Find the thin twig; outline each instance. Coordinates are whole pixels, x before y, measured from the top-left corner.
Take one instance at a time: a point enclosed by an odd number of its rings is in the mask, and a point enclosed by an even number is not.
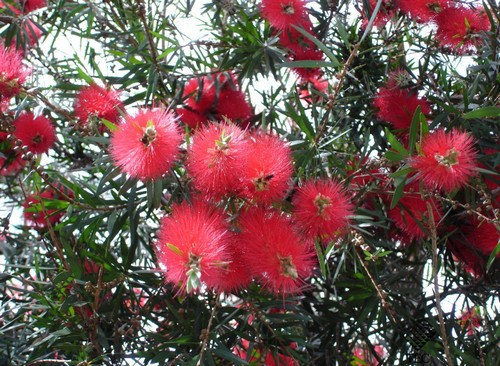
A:
[[[333,93],[330,97],[328,103],[328,108],[330,111],[333,107],[339,94],[346,76],[349,69],[350,65],[357,55],[359,48],[361,45],[360,41],[354,45],[349,57],[344,65]],[[315,137],[315,143],[317,143],[325,131],[328,122],[328,118],[325,118],[319,128]]]
[[[220,300],[219,295],[215,295],[217,296],[216,301],[212,309],[207,328],[202,330],[202,336],[201,334],[202,340],[201,349],[199,354],[199,358],[197,363],[196,366],[200,366],[202,365],[203,357],[207,347],[210,336],[210,332],[212,325],[214,317],[215,319],[216,312],[220,304]]]
[[[377,295],[380,300],[382,305],[386,311],[390,319],[394,324],[398,324],[394,311],[391,306],[387,301],[387,295],[381,286],[381,285],[377,284],[375,280],[368,269],[365,263],[358,250],[358,248],[361,249],[360,246],[364,243],[364,239],[358,233],[354,233],[354,237],[355,251],[356,255],[359,260],[369,279],[376,291]]]
[[[446,357],[447,363],[450,366],[454,365],[450,352],[449,348],[449,344],[447,336],[444,322],[444,318],[442,309],[439,289],[438,276],[438,266],[437,243],[437,232],[434,219],[432,208],[430,202],[427,202],[427,209],[429,217],[429,225],[431,237],[432,245],[432,266],[433,274],[434,290],[437,310],[438,312],[439,325],[442,339],[443,339],[443,345]]]

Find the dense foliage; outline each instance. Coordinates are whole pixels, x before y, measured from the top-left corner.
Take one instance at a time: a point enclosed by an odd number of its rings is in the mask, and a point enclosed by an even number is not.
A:
[[[229,0],[158,1],[146,0],[0,0],[0,189],[0,365],[382,365],[440,364],[500,365],[499,242],[500,208],[500,74],[500,10],[493,0],[482,3],[439,0],[251,1]]]

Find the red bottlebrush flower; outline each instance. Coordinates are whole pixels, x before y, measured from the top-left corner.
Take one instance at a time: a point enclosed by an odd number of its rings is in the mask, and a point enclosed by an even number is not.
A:
[[[22,85],[25,81],[30,72],[22,63],[22,53],[13,49],[4,47],[2,42],[0,45],[0,95],[1,99],[7,98],[8,99],[18,94],[19,94]]]
[[[184,89],[185,108],[178,108],[178,113],[182,122],[193,128],[206,123],[211,120],[220,120],[227,118],[243,127],[247,127],[250,122],[250,118],[252,115],[252,108],[246,100],[245,94],[241,91],[236,78],[233,73],[215,73],[215,74],[197,79],[192,79],[188,81]]]
[[[372,352],[364,345],[360,346],[358,345],[353,349],[353,353],[354,359],[350,361],[350,365],[357,366],[378,366],[379,362]],[[384,358],[386,354],[385,348],[381,345],[375,345],[374,348],[375,352],[380,358]]]
[[[202,192],[209,197],[218,199],[228,194],[236,193],[239,189],[241,176],[242,175],[244,154],[247,150],[248,143],[246,140],[245,132],[235,125],[224,123],[219,124],[212,124],[200,128],[194,136],[188,153],[187,168],[189,173],[193,178],[193,184],[196,189]]]
[[[461,132],[455,129],[447,134],[443,128],[436,131],[425,136],[422,142],[421,149],[421,155],[415,157],[410,160],[410,165],[416,170],[419,177],[428,188],[437,188],[449,192],[457,188],[463,187],[475,174],[476,162],[476,154],[474,150],[474,141],[472,137],[465,132]]]
[[[26,161],[22,159],[19,153],[14,152],[11,142],[7,140],[7,134],[0,131],[0,176],[4,176],[9,175],[18,171],[26,165]]]
[[[186,99],[185,104],[192,108],[194,110],[202,114],[206,114],[214,105],[216,96],[216,92],[213,79],[206,76],[189,80],[184,87],[183,96]]]
[[[317,77],[313,77],[307,80],[305,79],[301,80],[301,82],[298,86],[298,90],[300,94],[300,98],[308,103],[311,103],[319,101],[323,99],[323,96],[320,94],[327,94],[329,84],[327,80],[323,78],[323,74],[324,73],[320,72]]]
[[[303,49],[311,49],[316,48],[314,43],[295,28],[290,28],[284,30],[279,33],[279,44],[283,47],[289,49],[292,54],[296,53],[300,53]],[[313,27],[312,23],[307,16],[300,25],[306,32],[314,36]]]
[[[244,93],[238,90],[227,89],[221,92],[215,109],[217,118],[221,120],[225,117],[244,128],[248,127],[250,122],[249,120],[253,114],[252,108],[246,100],[246,97]]]
[[[477,219],[472,219],[470,225],[463,227],[462,230],[464,233],[466,242],[471,245],[481,253],[486,256],[490,256],[493,251],[495,250],[496,246],[500,244],[500,234],[495,224],[484,221],[481,221]],[[497,255],[498,259],[500,256],[500,251]]]
[[[292,25],[299,26],[305,23],[307,24],[308,17],[305,5],[305,1],[301,0],[263,0],[261,4],[261,15],[268,21],[270,25],[279,30],[284,30],[292,28]]]
[[[353,207],[340,184],[332,180],[320,180],[318,181],[308,181],[298,190],[293,199],[295,220],[305,235],[328,239],[337,235],[348,226],[349,221],[348,216],[353,212]]]
[[[409,90],[407,89],[402,89],[395,85],[393,81],[389,80],[386,87],[382,87],[375,96],[374,105],[379,110],[376,114],[379,119],[389,122],[393,128],[405,132],[410,128],[413,116],[418,106],[421,106],[421,112],[426,115],[430,113],[430,108],[426,98],[420,98]]]
[[[444,9],[436,16],[435,21],[438,27],[436,34],[436,38],[442,47],[448,47],[458,53],[474,50],[483,41],[477,36],[480,32],[489,30],[491,25],[488,17],[483,8],[473,9],[460,6],[458,7],[448,7]]]
[[[165,272],[166,281],[180,286],[181,290],[191,293],[201,288],[203,282],[213,288],[220,284],[221,273],[231,260],[227,247],[231,236],[226,225],[223,214],[200,200],[191,206],[186,202],[173,206],[172,214],[162,220],[157,242],[155,244],[159,267]]]
[[[23,43],[33,47],[43,35],[43,32],[37,24],[31,20],[26,18],[21,21],[21,27],[23,32],[21,36],[21,39]],[[25,41],[28,40],[28,42]],[[27,40],[26,38],[27,35]]]
[[[193,129],[206,123],[207,123],[207,116],[203,114],[200,114],[198,111],[189,109],[187,108],[181,107],[176,109],[176,111],[178,115],[180,120],[189,127]]]
[[[109,88],[100,86],[96,84],[94,84],[82,88],[75,99],[74,106],[75,115],[79,120],[81,124],[96,123],[101,121],[96,121],[96,119],[105,119],[115,124],[118,123],[120,116],[120,110],[124,109],[123,103],[119,100],[119,92],[113,90]]]
[[[176,127],[175,118],[172,113],[158,109],[142,109],[136,115],[127,117],[125,123],[121,124],[111,137],[111,153],[115,164],[132,177],[145,181],[159,178],[170,169],[177,156],[178,151],[178,147],[181,142],[182,138]]]
[[[231,261],[226,265],[221,268],[220,276],[217,281],[213,286],[216,291],[220,293],[234,293],[248,285],[252,281],[252,277],[248,267],[246,257],[240,247],[237,246],[237,237],[233,233],[228,245],[228,252],[230,255]]]
[[[429,222],[430,218],[428,210],[427,203],[430,204],[434,221],[434,225],[437,229],[442,216],[442,209],[437,201],[430,199],[423,199],[418,191],[414,192],[415,184],[410,184],[405,190],[404,196],[400,198],[398,204],[395,208],[388,210],[388,217],[393,220],[395,225],[405,236],[401,239],[410,241],[422,239],[429,236]]]
[[[27,200],[23,203],[24,211],[24,218],[27,224],[37,229],[43,229],[47,227],[49,222],[51,225],[55,225],[60,221],[64,214],[63,210],[47,207],[50,205],[50,201],[59,200],[63,198],[58,192],[50,188],[41,191],[39,194],[32,194],[25,199]],[[66,196],[71,197],[73,196],[73,192],[58,184],[57,188],[61,190]]]
[[[14,126],[16,127],[15,136],[21,140],[23,144],[27,146],[32,153],[39,154],[46,153],[55,142],[55,129],[51,121],[46,117],[42,115],[35,118],[35,116],[31,113],[22,113],[14,122]]]
[[[458,322],[461,326],[467,330],[467,335],[472,336],[476,330],[482,326],[482,319],[481,315],[477,312],[476,308],[472,308],[463,312],[459,318]]]
[[[465,222],[460,227],[460,229],[451,227],[447,231],[451,232],[456,231],[448,239],[447,246],[453,255],[454,259],[464,265],[465,270],[475,276],[482,276],[486,271],[486,259],[465,237],[466,234],[471,226],[470,222]]]
[[[434,19],[441,11],[449,6],[449,0],[397,0],[396,2],[399,7],[404,13],[409,15],[412,18],[420,22],[428,22]]]
[[[376,16],[374,21],[373,26],[380,28],[385,26],[387,22],[388,22],[397,15],[398,9],[396,8],[393,0],[383,0],[378,12]],[[370,10],[368,15],[364,9],[363,12],[362,29],[366,28],[376,6],[378,0],[369,0],[370,6]]]
[[[261,133],[255,133],[249,140],[246,157],[246,161],[243,165],[242,182],[247,196],[261,203],[270,203],[283,197],[288,187],[288,183],[293,173],[291,150],[278,136]]]
[[[242,346],[237,346],[232,350],[237,356],[253,365],[254,364],[264,365],[269,366],[298,366],[299,364],[293,357],[284,355],[280,353],[274,353],[269,349],[262,349],[262,347],[253,347],[250,355],[248,355],[248,351],[250,347],[250,342],[242,338],[241,342]],[[266,359],[264,363],[262,363],[262,359]]]
[[[291,55],[291,59],[294,61],[323,61],[323,52],[318,49],[311,48],[309,49],[304,49]],[[304,80],[308,81],[317,79],[322,73],[320,67],[316,68],[295,67],[291,69],[299,76]]]
[[[306,244],[294,230],[291,220],[277,212],[269,211],[262,209],[250,209],[249,211],[240,215],[239,222],[240,231],[238,235],[240,248],[244,250],[247,266],[255,277],[260,279],[264,287],[276,294],[286,294],[299,292],[304,280],[312,273],[314,254],[311,250],[312,246]]]
[[[46,7],[46,0],[19,0],[20,5],[21,9],[25,14],[36,10],[41,8]]]

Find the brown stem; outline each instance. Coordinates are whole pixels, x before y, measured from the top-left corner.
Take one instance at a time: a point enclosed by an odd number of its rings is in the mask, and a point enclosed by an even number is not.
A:
[[[216,312],[220,304],[220,299],[218,294],[216,300],[216,301],[212,308],[212,309],[207,328],[202,330],[202,336],[201,334],[202,340],[201,349],[199,354],[199,358],[197,363],[196,366],[201,366],[203,361],[203,357],[207,347],[209,339],[210,339],[210,331],[212,326],[213,320],[215,317]]]
[[[350,65],[357,55],[361,43],[359,42],[354,45],[354,46],[347,60],[344,65],[334,90],[334,93],[330,96],[328,104],[328,109],[332,110],[337,99],[348,71],[350,66]],[[328,118],[325,118],[322,123],[318,129],[315,139],[315,143],[317,143],[325,131],[328,122]]]
[[[439,289],[438,276],[437,234],[432,208],[430,202],[427,202],[427,209],[429,217],[429,225],[431,237],[432,245],[432,266],[433,274],[434,290],[438,314],[439,324],[441,334],[443,341],[443,345],[448,366],[454,366],[449,348],[449,344],[447,336],[444,322],[444,318],[442,309]]]
[[[387,295],[380,284],[377,284],[375,280],[371,274],[359,252],[360,246],[364,243],[364,239],[358,233],[354,233],[354,237],[355,251],[356,255],[359,260],[369,279],[376,291],[378,297],[383,307],[386,311],[390,319],[394,324],[398,324],[396,318],[395,313],[391,306],[387,301]]]

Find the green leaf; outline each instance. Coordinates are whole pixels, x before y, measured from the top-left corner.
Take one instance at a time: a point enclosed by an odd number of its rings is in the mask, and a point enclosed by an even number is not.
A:
[[[464,114],[463,117],[465,119],[486,118],[500,117],[500,107],[492,106],[487,106],[489,107],[485,107],[474,110]],[[495,120],[496,122],[500,122],[500,120]]]
[[[401,155],[405,157],[407,157],[411,155],[409,153],[405,148],[399,141],[395,135],[387,128],[386,127],[385,132],[385,133],[389,142],[391,147]]]
[[[232,364],[237,365],[249,365],[249,363],[239,357],[232,352],[228,350],[221,347],[217,348],[214,348],[210,350],[216,355],[222,358],[231,362]]]
[[[490,255],[488,259],[487,266],[487,270],[488,272],[493,263],[497,257],[497,254],[500,253],[500,242],[499,240],[495,248]]]
[[[320,49],[321,49],[330,60],[333,67],[337,67],[341,65],[340,64],[338,60],[334,54],[326,46],[313,35],[308,32],[304,29],[293,25],[293,29],[294,28],[298,31],[305,37],[311,41]]]
[[[396,206],[400,199],[403,195],[406,181],[406,176],[402,176],[404,177],[399,177],[394,179],[394,184],[396,187],[391,202],[390,208],[392,209]]]
[[[118,128],[119,127],[110,121],[106,119],[102,118],[101,121],[109,130],[111,132],[113,132],[117,130]]]
[[[412,120],[409,133],[409,153],[410,157],[412,155],[415,148],[415,144],[419,135],[420,126],[420,122],[421,106],[419,105],[416,109],[414,114]]]
[[[294,61],[284,62],[276,66],[279,66],[277,67],[304,68],[323,68],[335,67],[338,66],[331,62],[314,60],[302,60],[298,61]]]

